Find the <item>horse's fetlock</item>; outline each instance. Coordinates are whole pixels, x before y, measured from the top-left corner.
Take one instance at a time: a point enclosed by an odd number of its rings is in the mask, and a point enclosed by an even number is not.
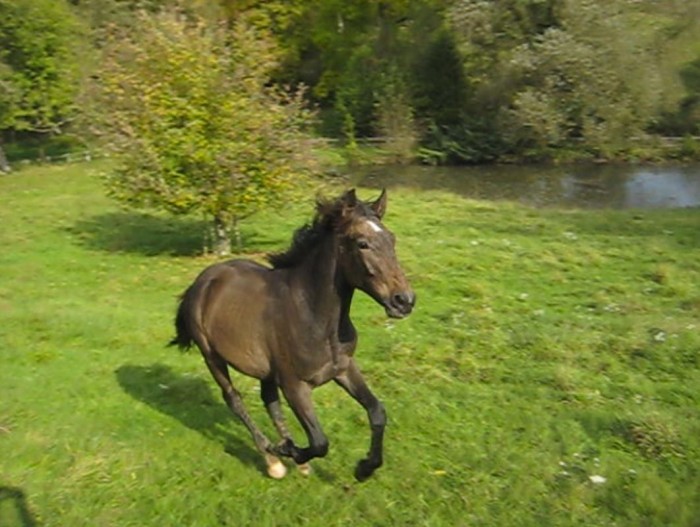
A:
[[[312,448],[314,457],[325,457],[329,450],[329,444],[328,440],[324,440],[320,442],[313,445]]]
[[[290,457],[294,458],[295,454],[298,450],[291,439],[287,438],[280,442],[279,444],[270,446],[269,451],[274,454],[285,457]]]

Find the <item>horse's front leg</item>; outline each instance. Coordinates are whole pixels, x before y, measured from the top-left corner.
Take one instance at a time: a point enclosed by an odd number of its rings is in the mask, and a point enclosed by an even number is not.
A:
[[[311,397],[311,387],[304,381],[295,381],[290,383],[283,383],[281,387],[286,399],[305,431],[310,445],[305,448],[297,447],[290,438],[280,445],[272,448],[272,453],[281,456],[291,457],[299,465],[304,464],[312,458],[323,457],[327,454],[329,445],[328,441],[315,414]]]
[[[286,425],[279,399],[278,386],[273,378],[261,380],[261,397],[269,415],[279,434],[285,444],[292,441],[291,436]],[[304,475],[309,475],[311,472],[311,466],[306,463],[298,465],[300,472]],[[275,466],[274,470],[283,475],[285,471],[284,465],[280,464]],[[268,472],[273,469],[268,468]]]
[[[376,469],[383,464],[383,438],[386,421],[386,413],[383,405],[374,395],[367,386],[362,375],[352,357],[348,368],[342,373],[336,377],[335,381],[341,386],[356,400],[363,406],[367,412],[371,428],[371,442],[369,451],[366,458],[359,461],[356,467],[355,476],[358,481],[363,481],[370,477]]]

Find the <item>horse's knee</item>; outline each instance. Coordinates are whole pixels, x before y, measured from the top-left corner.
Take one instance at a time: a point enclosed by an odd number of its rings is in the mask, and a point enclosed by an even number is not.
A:
[[[372,427],[383,428],[385,427],[387,420],[387,416],[386,411],[384,406],[381,402],[377,400],[375,405],[369,410],[369,417],[370,423]]]

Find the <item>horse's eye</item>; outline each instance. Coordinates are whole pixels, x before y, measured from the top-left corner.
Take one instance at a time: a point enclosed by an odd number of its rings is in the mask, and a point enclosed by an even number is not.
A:
[[[357,247],[362,250],[369,249],[369,245],[367,241],[365,240],[358,240],[357,243]]]

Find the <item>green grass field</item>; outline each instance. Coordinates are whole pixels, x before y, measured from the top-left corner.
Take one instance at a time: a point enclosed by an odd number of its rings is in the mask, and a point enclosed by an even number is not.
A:
[[[315,391],[318,414],[332,445],[327,458],[313,462],[315,473],[307,479],[293,470],[282,482],[269,479],[245,429],[228,413],[198,353],[183,354],[169,347],[176,297],[212,258],[200,255],[202,222],[122,210],[105,198],[96,174],[101,164],[31,167],[0,179],[0,526],[8,526],[570,526],[699,526],[700,518],[700,209],[669,211],[555,211],[473,201],[449,193],[392,189],[386,223],[398,236],[398,253],[418,295],[417,309],[409,319],[391,322],[369,298],[357,296],[353,316],[360,333],[358,360],[371,387],[384,402],[389,415],[383,467],[366,483],[355,483],[351,473],[367,448],[370,433],[363,410],[333,384]],[[287,247],[292,230],[310,218],[311,202],[254,217],[242,226],[246,247],[252,256]],[[273,435],[254,381],[237,376],[237,382],[255,419]],[[374,189],[360,189],[361,198],[376,197]]]

